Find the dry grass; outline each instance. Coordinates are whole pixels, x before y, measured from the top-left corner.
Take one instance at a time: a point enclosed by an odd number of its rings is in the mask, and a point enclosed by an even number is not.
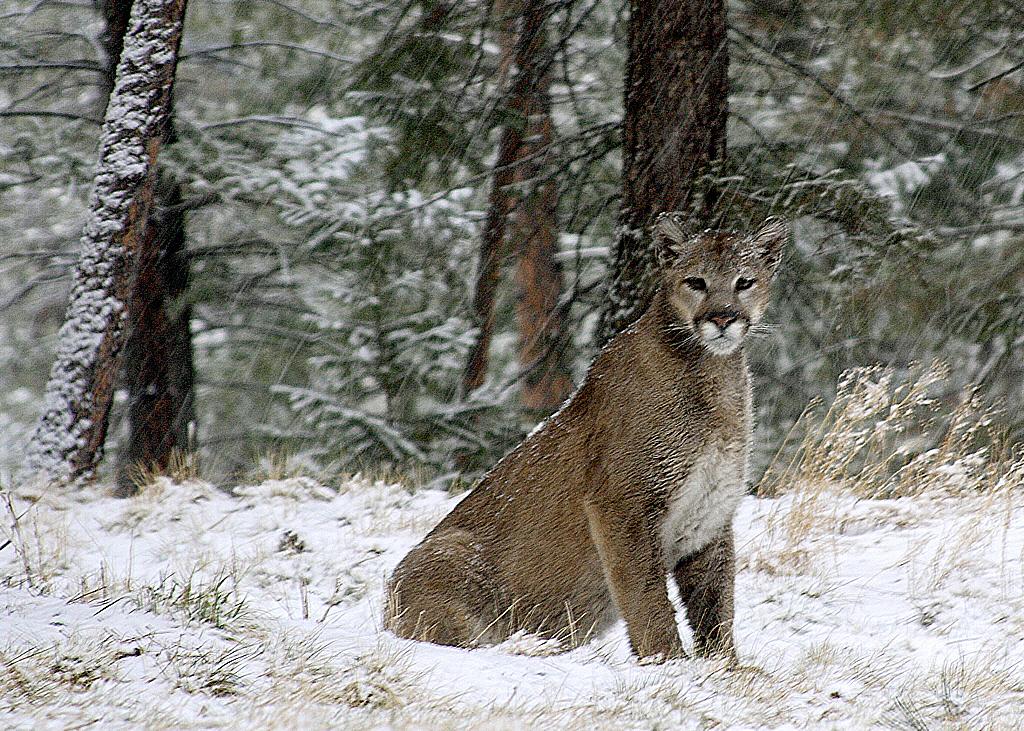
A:
[[[108,633],[68,637],[58,642],[36,647],[10,647],[0,650],[0,710],[14,710],[21,704],[40,706],[56,702],[67,694],[84,692],[100,681],[116,682],[122,678],[117,661],[137,652],[137,648]]]
[[[25,489],[5,500],[3,528],[9,608],[24,598],[44,603],[31,630],[0,646],[0,710],[14,727],[106,725],[157,728],[546,728],[769,727],[957,729],[1020,727],[1024,674],[1015,638],[1024,633],[1024,458],[993,431],[991,413],[972,391],[953,404],[940,399],[946,369],[937,364],[901,377],[884,368],[860,369],[844,376],[832,407],[808,409],[758,489],[765,500],[748,500],[741,507],[737,617],[738,667],[693,658],[650,667],[629,659],[621,631],[566,653],[561,643],[520,634],[495,648],[463,653],[400,641],[378,629],[383,578],[396,561],[452,504],[444,495],[415,490],[384,475],[356,475],[335,487],[288,457],[267,457],[255,480],[228,495],[183,473],[184,482],[151,475],[138,496],[118,503],[93,492],[55,498]],[[81,515],[97,500],[109,500],[92,512],[85,537]],[[48,616],[79,617],[56,631]]]
[[[200,462],[198,452],[173,448],[168,459],[168,464],[166,468],[153,464],[138,463],[128,468],[127,475],[132,484],[140,491],[145,489],[160,478],[167,478],[173,482],[178,483],[193,481],[200,479]]]
[[[229,696],[241,694],[252,681],[250,674],[253,664],[261,657],[262,649],[257,642],[245,642],[223,647],[190,647],[171,643],[159,651],[158,658],[161,673],[173,688],[196,695]]]
[[[960,495],[984,497],[1000,517],[1009,519],[1009,493],[1024,486],[1024,450],[1010,445],[994,426],[994,408],[983,403],[976,390],[970,389],[950,408],[935,396],[947,385],[948,368],[940,362],[926,367],[917,366],[899,378],[893,369],[880,366],[853,369],[842,376],[834,402],[826,410],[816,403],[807,408],[758,484],[756,494],[762,497],[785,497],[767,519],[761,549],[748,559],[751,565],[767,571],[803,573],[814,569],[823,557],[822,546],[813,540],[881,526],[904,527],[918,520],[911,508],[885,501],[919,497],[919,504]],[[980,527],[975,525],[954,537],[935,567],[936,575],[925,581],[933,585],[963,557]],[[862,499],[874,501],[869,507],[852,508]]]
[[[935,396],[947,384],[949,372],[944,364],[937,362],[927,367],[917,366],[898,379],[895,369],[879,366],[852,369],[841,377],[834,402],[823,413],[818,403],[808,406],[758,485],[756,494],[767,498],[791,492],[796,485],[804,493],[838,488],[862,498],[893,498],[915,496],[932,490],[985,492],[1024,482],[1024,454],[1008,445],[993,424],[994,408],[985,404],[974,388],[949,409]],[[789,446],[792,437],[800,437],[795,449]]]
[[[279,450],[267,452],[257,458],[256,465],[246,476],[246,481],[258,484],[302,478],[306,478],[339,490],[351,490],[353,485],[365,482],[400,486],[411,493],[428,482],[428,472],[417,468],[402,469],[388,465],[370,465],[356,471],[338,469],[332,464],[317,464],[304,455]]]
[[[267,452],[257,458],[255,466],[246,476],[246,480],[257,484],[269,481],[281,481],[296,478],[308,478],[322,480],[325,475],[325,470],[319,468],[308,460],[286,451],[275,450]]]
[[[7,550],[14,550],[23,572],[20,576],[8,575],[3,581],[9,586],[26,584],[35,591],[49,591],[55,578],[67,567],[69,544],[69,531],[66,518],[60,511],[34,511],[35,501],[27,506],[16,507],[10,492],[3,492],[0,499],[3,503],[6,520],[0,528],[0,544]]]
[[[201,622],[222,630],[234,630],[255,625],[244,598],[238,588],[239,578],[231,572],[218,573],[209,578],[200,578],[197,571],[185,576],[171,575],[162,577],[157,583],[133,587],[125,597],[141,610],[161,614],[175,613],[187,622]]]
[[[29,727],[56,716],[88,723],[113,723],[118,716],[133,726],[179,728],[192,725],[180,714],[174,722],[167,706],[180,706],[193,696],[204,706],[215,698],[226,704],[209,718],[201,711],[198,727],[289,728],[336,727],[359,717],[385,719],[410,708],[408,722],[427,712],[441,712],[452,705],[454,699],[433,694],[422,682],[423,674],[408,666],[402,651],[384,644],[353,657],[319,641],[315,635],[293,636],[286,634],[260,639],[202,641],[195,637],[154,634],[126,639],[111,633],[77,633],[60,642],[38,647],[11,647],[0,650],[0,713],[14,713],[22,719],[34,718]],[[85,696],[94,693],[97,700],[111,693],[117,696],[115,706],[91,712]],[[117,687],[131,681],[152,689],[142,696],[117,691]]]
[[[375,648],[354,654],[342,653],[314,634],[302,637],[278,636],[266,644],[262,659],[266,666],[261,682],[251,684],[248,695],[253,703],[243,707],[243,716],[236,721],[240,727],[306,728],[355,727],[374,727],[382,723],[393,725],[396,719],[402,719],[402,726],[422,726],[424,717],[451,712],[456,700],[433,692],[425,682],[424,673],[413,668],[408,661],[408,650],[380,641]]]
[[[913,674],[895,690],[891,704],[886,710],[884,720],[893,728],[925,731],[933,728],[1010,730],[1020,728],[1019,704],[1024,693],[1024,682],[1018,668],[994,658],[963,657],[943,663],[927,671]]]

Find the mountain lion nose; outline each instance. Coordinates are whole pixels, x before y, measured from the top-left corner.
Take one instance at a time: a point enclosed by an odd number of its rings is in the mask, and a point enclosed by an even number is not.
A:
[[[707,315],[707,319],[723,330],[730,324],[737,320],[737,314],[726,312],[720,312]]]

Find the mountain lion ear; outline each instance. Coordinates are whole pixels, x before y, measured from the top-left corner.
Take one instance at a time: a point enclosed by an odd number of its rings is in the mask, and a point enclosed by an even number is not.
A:
[[[653,228],[653,233],[658,261],[661,266],[666,266],[674,260],[686,255],[691,251],[692,243],[696,237],[698,231],[693,230],[683,213],[670,211],[659,214],[656,219]]]
[[[764,222],[759,230],[753,237],[752,242],[757,254],[768,268],[774,274],[781,260],[783,251],[791,235],[791,230],[788,221],[778,217],[770,217]]]

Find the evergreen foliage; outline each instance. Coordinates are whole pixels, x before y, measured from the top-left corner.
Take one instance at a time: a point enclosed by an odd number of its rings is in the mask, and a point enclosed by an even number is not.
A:
[[[423,465],[435,473],[484,467],[530,426],[517,405],[513,286],[501,292],[490,378],[480,390],[462,399],[457,384],[473,334],[469,306],[486,196],[503,110],[497,44],[500,15],[488,2],[278,0],[190,1],[176,93],[177,141],[160,156],[163,167],[184,186],[196,340],[199,436],[208,469],[228,471],[269,450],[298,451],[349,470],[381,462]],[[841,371],[878,361],[899,369],[940,356],[954,366],[948,396],[977,381],[987,397],[1019,399],[1024,338],[1024,78],[1021,12],[1008,3],[872,3],[854,8],[834,0],[731,3],[729,161],[701,183],[722,189],[721,224],[745,228],[771,214],[794,218],[796,233],[770,319],[780,327],[755,353],[763,451],[772,451],[812,397],[829,398]],[[52,357],[95,160],[100,109],[99,15],[91,5],[8,0],[0,17],[0,311],[0,434],[11,448],[0,463],[18,458]],[[617,213],[626,8],[604,0],[557,1],[552,21],[552,90],[566,308],[577,377],[587,365]],[[1020,435],[1022,416],[1010,411],[1003,420]]]

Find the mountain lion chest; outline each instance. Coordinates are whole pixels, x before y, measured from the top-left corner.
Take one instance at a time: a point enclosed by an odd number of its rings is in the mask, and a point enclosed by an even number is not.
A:
[[[679,560],[706,546],[731,520],[746,488],[746,450],[744,444],[717,442],[708,445],[676,487],[669,497],[660,532],[663,554],[668,570],[672,569]]]

